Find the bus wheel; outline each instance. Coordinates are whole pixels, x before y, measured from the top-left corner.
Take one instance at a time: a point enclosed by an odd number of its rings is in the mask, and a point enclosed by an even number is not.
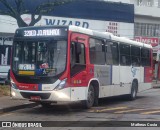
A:
[[[135,100],[137,96],[137,92],[138,86],[136,82],[134,82],[132,83],[131,94],[129,96],[129,100]]]
[[[92,107],[94,103],[95,97],[95,91],[93,86],[91,85],[90,84],[88,91],[87,100],[83,101],[82,102],[84,107],[87,108],[87,109]]]
[[[40,103],[43,108],[50,108],[52,106],[51,103],[48,103],[42,102]]]

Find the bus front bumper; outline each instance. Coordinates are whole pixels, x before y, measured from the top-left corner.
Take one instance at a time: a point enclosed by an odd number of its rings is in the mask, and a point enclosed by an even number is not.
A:
[[[67,88],[60,91],[30,91],[20,90],[12,88],[11,89],[11,94],[13,99],[26,99],[36,101],[71,101],[70,96],[70,92],[68,88],[67,90]]]
[[[56,91],[55,90],[49,91],[29,91],[16,89],[11,87],[11,94],[13,99],[27,99],[32,101],[49,102],[68,102],[73,101],[86,100],[87,94],[87,87],[79,87],[73,88],[69,87]]]

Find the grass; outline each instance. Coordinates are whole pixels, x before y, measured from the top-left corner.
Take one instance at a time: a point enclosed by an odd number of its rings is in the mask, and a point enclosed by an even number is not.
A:
[[[3,96],[9,96],[10,94],[10,86],[8,85],[0,85],[0,97]]]

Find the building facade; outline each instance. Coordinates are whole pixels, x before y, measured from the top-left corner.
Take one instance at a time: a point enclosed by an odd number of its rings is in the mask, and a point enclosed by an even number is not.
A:
[[[72,2],[65,5],[57,6],[55,7],[54,11],[42,16],[41,20],[37,23],[36,22],[35,26],[52,25],[72,25],[79,26],[90,29],[103,32],[110,32],[118,36],[128,37],[131,39],[135,38],[134,37],[134,32],[133,34],[134,26],[134,8],[133,4],[127,4],[114,2],[110,2],[94,0],[79,0]],[[9,65],[10,57],[10,48],[12,44],[13,36],[15,31],[18,27],[16,19],[13,18],[9,16],[2,14],[0,14],[0,65]],[[24,4],[24,8],[31,11],[31,12],[40,4],[44,3],[44,0],[26,0]],[[24,21],[28,24],[31,22],[31,16],[30,14],[26,14],[21,16]],[[16,1],[10,1],[10,4],[14,6],[14,2]],[[0,2],[0,8],[3,9],[4,7]]]
[[[128,37],[132,39],[134,36],[133,29],[134,31],[134,8],[133,4],[127,4],[114,2],[110,1],[88,0],[76,0],[76,1],[66,4],[58,6],[55,7],[54,11],[42,16],[41,20],[37,23],[36,22],[36,26],[49,25],[74,25],[83,27],[98,31],[107,32],[105,31],[110,32],[118,36]],[[16,28],[18,28],[16,21],[14,18],[8,16],[2,15],[0,19],[0,23],[1,32],[8,33],[14,33]],[[44,1],[42,0],[35,0],[38,2],[36,2],[32,0],[27,0],[25,4],[25,9],[32,11],[38,6],[38,4],[44,3]],[[31,17],[28,13],[28,15],[24,15],[22,16],[23,20],[27,23],[29,23],[31,19]],[[0,8],[2,8],[1,5],[0,3]],[[49,1],[53,1],[55,0],[51,0]]]

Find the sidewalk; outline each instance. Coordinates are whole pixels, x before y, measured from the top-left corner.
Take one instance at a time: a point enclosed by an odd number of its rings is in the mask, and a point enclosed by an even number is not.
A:
[[[158,80],[159,81],[153,80],[152,85],[153,88],[160,88],[160,81]]]
[[[32,107],[36,106],[37,104],[38,103],[30,102],[27,100],[17,100],[13,99],[9,96],[2,96],[4,97],[0,97],[0,114],[3,113],[12,111],[25,108]]]

